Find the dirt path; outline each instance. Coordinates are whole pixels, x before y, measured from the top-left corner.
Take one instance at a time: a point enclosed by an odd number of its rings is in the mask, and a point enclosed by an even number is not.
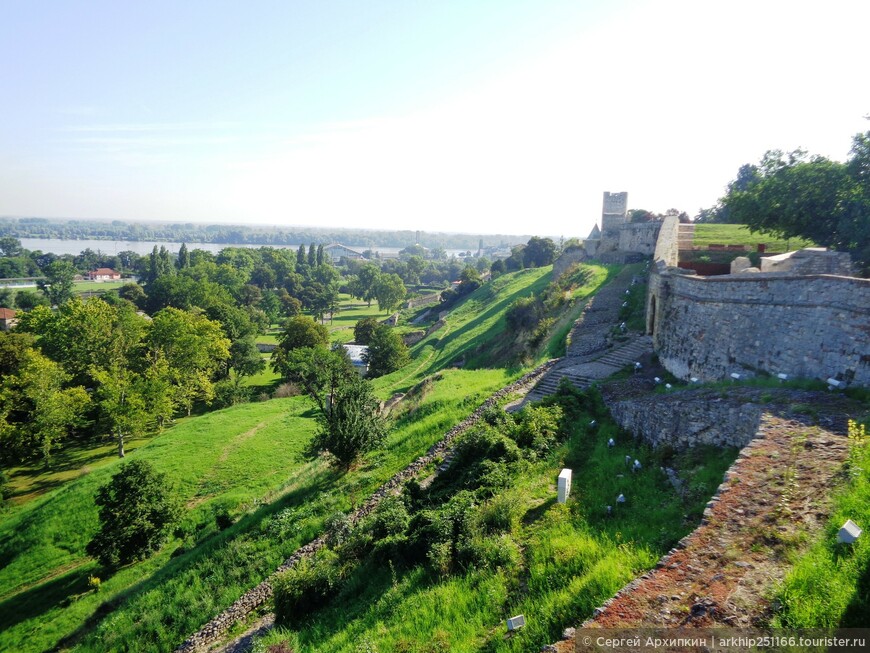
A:
[[[769,615],[768,591],[782,578],[791,565],[788,560],[811,539],[805,536],[822,528],[829,515],[831,494],[848,453],[845,416],[821,417],[822,426],[812,424],[801,416],[764,415],[756,438],[742,450],[706,511],[701,525],[658,563],[657,568],[630,583],[581,627],[586,628],[615,628],[643,626],[668,627],[759,626]],[[562,642],[556,648],[563,653],[574,650],[572,642]]]

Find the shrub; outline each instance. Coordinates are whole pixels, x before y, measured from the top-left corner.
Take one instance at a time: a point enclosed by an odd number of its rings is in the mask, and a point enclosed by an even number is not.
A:
[[[467,568],[475,567],[479,568],[496,569],[502,567],[513,570],[517,569],[521,565],[522,557],[519,547],[510,535],[504,534],[495,536],[476,535],[463,541],[460,545],[458,551],[458,556],[462,565]]]
[[[518,299],[512,303],[505,313],[505,318],[509,329],[514,332],[527,331],[531,331],[536,328],[541,317],[542,308],[539,300],[531,296]]]
[[[218,408],[223,408],[248,402],[251,398],[251,392],[250,388],[239,385],[232,379],[224,379],[215,384],[214,389],[215,395],[212,403]]]
[[[512,436],[519,446],[531,449],[538,453],[545,453],[559,440],[560,428],[563,417],[563,409],[557,405],[552,406],[528,406],[516,415],[514,428],[510,431]]]
[[[88,587],[96,593],[100,591],[101,587],[101,580],[99,577],[90,575],[88,578]]]
[[[324,523],[324,530],[327,543],[330,547],[336,547],[345,543],[351,533],[352,527],[349,517],[345,513],[337,512],[329,516]]]
[[[323,605],[337,592],[344,578],[346,570],[336,553],[330,549],[322,548],[314,556],[300,559],[295,567],[277,576],[273,581],[275,616],[276,626],[289,626],[300,621],[304,617]]]
[[[87,546],[87,553],[106,565],[123,564],[148,557],[164,543],[173,525],[177,522],[181,512],[181,505],[167,479],[165,474],[157,472],[150,463],[142,460],[135,460],[124,464],[108,483],[97,491],[95,502],[99,509],[100,529]]]
[[[404,502],[400,497],[390,496],[383,499],[372,514],[370,525],[370,532],[375,540],[395,535],[403,535],[407,530],[410,521],[410,517]]]
[[[291,382],[287,382],[279,385],[275,390],[273,394],[274,398],[287,398],[297,396],[301,394],[300,390],[296,384]]]

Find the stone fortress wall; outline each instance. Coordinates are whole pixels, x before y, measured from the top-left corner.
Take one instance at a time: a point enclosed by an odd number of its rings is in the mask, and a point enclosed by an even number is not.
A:
[[[854,385],[870,385],[870,280],[830,274],[805,274],[813,268],[806,263],[793,270],[748,273],[706,277],[676,268],[678,256],[678,220],[670,218],[663,223],[656,247],[647,300],[647,329],[662,365],[678,378],[710,381],[728,378],[731,373],[752,374],[760,372],[821,379],[833,378]],[[819,257],[820,264],[829,265],[830,256]]]

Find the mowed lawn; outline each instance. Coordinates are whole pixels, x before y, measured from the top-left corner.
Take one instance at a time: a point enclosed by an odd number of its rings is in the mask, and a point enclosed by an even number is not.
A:
[[[794,238],[786,239],[757,232],[753,233],[747,225],[727,224],[696,224],[694,235],[694,246],[704,248],[712,244],[729,245],[746,245],[749,251],[755,251],[757,244],[765,244],[767,252],[781,253],[798,249],[815,246],[814,242],[800,238]]]

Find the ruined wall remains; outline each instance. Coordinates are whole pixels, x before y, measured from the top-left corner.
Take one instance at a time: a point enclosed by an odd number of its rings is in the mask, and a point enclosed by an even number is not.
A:
[[[816,274],[828,274],[842,276],[853,276],[851,257],[847,252],[828,251],[823,248],[809,248],[778,255],[761,258],[760,272],[776,272],[807,275]]]
[[[618,250],[624,252],[637,252],[648,256],[653,254],[655,250],[658,236],[662,225],[659,221],[646,223],[626,224],[619,228],[618,237]]]
[[[669,216],[664,219],[661,225],[654,251],[653,256],[655,262],[661,262],[666,266],[677,267],[679,260],[680,223],[678,217],[674,216]]]
[[[612,401],[607,403],[613,417],[622,428],[655,447],[670,446],[679,451],[699,445],[743,447],[754,438],[765,406],[757,401],[758,391],[734,392],[725,397],[712,390],[696,390],[664,395],[654,394],[625,401]]]
[[[585,262],[591,257],[584,247],[570,247],[565,250],[553,264],[552,280],[557,280],[573,265]]]
[[[851,384],[870,385],[870,280],[840,276],[765,274],[705,277],[679,273],[676,269],[660,266],[652,271],[649,286],[647,323],[659,359],[670,372],[683,379],[694,377],[706,381],[726,378],[733,372],[756,372],[822,379],[833,377]]]

